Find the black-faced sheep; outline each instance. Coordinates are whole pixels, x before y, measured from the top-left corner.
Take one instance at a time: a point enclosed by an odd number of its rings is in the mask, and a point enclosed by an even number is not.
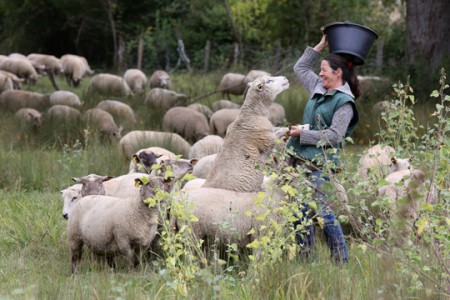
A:
[[[170,89],[171,87],[171,80],[169,74],[162,70],[157,70],[153,72],[153,73],[150,77],[149,81],[149,85],[151,89],[156,88]]]
[[[145,93],[145,91],[147,83],[147,78],[145,74],[145,73],[138,69],[130,69],[126,70],[123,76],[124,79],[133,94],[135,94],[140,95]]]
[[[211,130],[211,134],[216,135],[223,137],[226,135],[227,129],[230,124],[235,121],[238,116],[240,112],[240,109],[231,109],[223,108],[225,109],[221,109],[214,112],[209,121],[210,126]]]
[[[215,135],[208,135],[195,143],[191,147],[189,154],[189,158],[193,158],[200,159],[204,157],[209,155],[218,153],[223,145],[224,141],[224,140],[221,136]]]
[[[41,113],[35,109],[31,108],[23,108],[19,110],[18,110],[15,115],[18,120],[25,123],[30,124],[34,127],[38,128],[41,127],[43,118]]]
[[[153,155],[150,153],[154,153],[157,157],[156,156],[156,161],[158,164],[163,160],[170,159],[175,160],[176,158],[176,154],[164,148],[160,147],[148,147],[150,148],[141,149],[134,154],[130,162],[129,169],[129,173],[143,172],[141,171],[139,167],[137,161],[136,163],[135,156],[140,157],[141,153],[146,152],[149,154],[147,155]]]
[[[269,119],[269,108],[278,94],[285,90],[289,87],[289,81],[283,76],[276,77],[264,77],[256,79],[250,87],[247,93],[239,115],[235,121],[229,126],[225,137],[224,144],[217,156],[206,180],[204,187],[218,188],[240,192],[255,192],[260,190],[263,179],[262,169],[275,144],[275,137],[273,133],[273,126]]]
[[[163,120],[163,128],[165,131],[174,132],[180,135],[184,138],[190,143],[194,143],[199,140],[210,134],[210,128],[206,116],[201,113],[186,107],[173,107],[168,110],[164,115]]]
[[[116,120],[122,124],[128,124],[132,125],[136,124],[136,119],[135,114],[132,108],[127,104],[121,101],[117,100],[103,100],[97,104],[97,108],[101,109],[110,113],[114,118]]]
[[[22,108],[27,108],[25,107],[33,108],[38,110],[42,110],[49,107],[49,94],[45,94],[34,92],[25,91],[19,90],[7,90],[0,94],[0,110],[7,110],[15,112]]]
[[[106,256],[109,266],[114,268],[114,256],[119,253],[126,258],[130,266],[136,266],[139,262],[136,250],[144,251],[148,249],[156,235],[160,217],[158,207],[150,207],[143,200],[154,197],[158,188],[167,191],[167,181],[163,178],[153,178],[148,178],[148,183],[144,184],[139,178],[135,178],[140,187],[140,196],[132,198],[123,198],[95,195],[84,197],[73,207],[67,226],[67,232],[72,268],[72,273],[75,273],[78,265],[80,263],[84,244],[88,246],[95,255]]]
[[[228,73],[224,74],[220,82],[218,87],[218,91],[222,93],[222,97],[227,97],[225,98],[230,99],[230,94],[235,95],[243,95],[246,88],[246,84],[243,81],[245,77],[243,74],[235,73]]]
[[[113,116],[109,113],[103,110],[97,108],[93,108],[86,111],[83,116],[87,124],[91,125],[101,133],[107,135],[113,141],[118,141],[121,137],[122,127],[118,127],[115,122]]]
[[[93,76],[90,81],[88,86],[87,91],[89,95],[97,94],[109,96],[121,97],[125,97],[130,95],[130,89],[128,85],[123,78],[117,75],[105,73],[100,73]]]
[[[174,133],[167,132],[149,131],[142,131],[136,130],[130,132],[123,136],[119,142],[121,151],[127,159],[131,160],[132,156],[140,149],[147,148],[152,146],[156,146],[161,147],[172,150],[176,154],[180,154],[187,158],[190,150],[191,146],[188,142],[179,135]]]
[[[187,104],[188,98],[186,95],[178,93],[177,92],[161,88],[152,88],[147,94],[144,101],[148,108],[152,108],[166,110],[172,107],[179,106],[184,106]]]

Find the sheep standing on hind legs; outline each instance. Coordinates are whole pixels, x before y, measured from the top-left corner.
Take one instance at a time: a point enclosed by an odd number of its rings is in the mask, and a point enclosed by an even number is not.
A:
[[[278,94],[287,89],[289,85],[287,78],[281,76],[275,77],[265,76],[254,80],[247,93],[239,115],[235,121],[229,126],[225,137],[223,146],[217,156],[205,182],[204,187],[224,189],[239,192],[256,192],[260,190],[263,179],[262,167],[264,166],[267,158],[273,149],[275,137],[272,124],[269,120],[270,115],[269,108]]]

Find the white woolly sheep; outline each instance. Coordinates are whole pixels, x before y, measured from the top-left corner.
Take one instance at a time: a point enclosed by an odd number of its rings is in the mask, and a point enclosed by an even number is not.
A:
[[[50,96],[50,104],[53,105],[66,105],[76,107],[80,107],[82,104],[79,97],[74,93],[70,91],[61,90],[53,92]]]
[[[217,153],[209,155],[200,158],[198,161],[195,165],[191,174],[198,178],[206,179],[211,168],[217,156]]]
[[[209,121],[211,130],[211,134],[216,135],[223,137],[226,135],[227,129],[230,124],[235,121],[238,116],[240,112],[240,109],[228,109],[224,108],[214,112]]]
[[[105,134],[113,141],[120,140],[121,136],[122,127],[118,127],[115,122],[113,116],[109,113],[103,110],[96,108],[87,110],[84,114],[84,118],[88,125],[91,125],[98,130],[100,133]]]
[[[124,74],[123,77],[125,81],[129,87],[132,93],[140,95],[145,93],[145,91],[147,83],[147,78],[145,74],[145,73],[138,69],[127,69]]]
[[[271,104],[269,108],[270,115],[269,119],[274,126],[277,126],[283,124],[285,121],[285,110],[283,106],[283,105],[274,102],[274,103]]]
[[[211,104],[211,108],[213,112],[215,112],[222,109],[240,109],[241,105],[237,103],[233,102],[229,100],[222,99],[220,100],[215,101]]]
[[[141,149],[134,154],[130,162],[129,169],[129,173],[132,173],[139,172],[140,169],[138,165],[135,160],[135,156],[139,157],[142,152],[149,152],[153,153],[157,156],[156,161],[158,164],[163,160],[170,159],[174,160],[178,157],[175,156],[177,155],[172,152],[164,148],[160,147],[148,147],[150,148]]]
[[[134,154],[140,149],[146,148],[152,146],[156,146],[161,147],[172,150],[176,154],[180,154],[187,158],[190,150],[191,146],[188,142],[179,135],[174,133],[167,132],[149,131],[142,131],[136,130],[128,133],[121,138],[120,143],[120,148],[125,157],[130,160]]]
[[[150,77],[149,81],[149,85],[151,89],[156,88],[170,89],[171,87],[171,80],[169,74],[162,70],[157,70],[153,72],[153,73]]]
[[[165,131],[174,132],[180,135],[188,141],[188,142],[193,143],[201,139],[210,134],[210,128],[206,116],[201,113],[186,107],[173,107],[168,110],[164,115],[162,124]]]
[[[104,100],[99,102],[96,107],[105,111],[109,112],[114,118],[114,119],[123,124],[129,124],[133,125],[136,124],[136,120],[135,113],[131,107],[127,104],[121,101],[117,100]]]
[[[162,190],[167,190],[167,184],[164,178],[149,178],[147,185],[137,178],[140,188],[140,196],[132,198],[121,198],[97,195],[83,197],[73,208],[68,222],[67,231],[72,267],[72,273],[75,273],[80,262],[84,243],[88,246],[95,255],[106,256],[109,267],[114,267],[114,257],[118,252],[126,258],[130,266],[136,266],[139,262],[136,250],[144,251],[148,249],[156,235],[160,217],[158,207],[149,207],[144,200],[155,195],[158,188]]]
[[[42,123],[42,114],[38,111],[36,109],[30,108],[22,108],[17,111],[15,115],[18,120],[22,122],[24,122],[30,124],[36,128],[41,127]]]
[[[6,76],[10,78],[13,84],[13,88],[16,89],[21,89],[21,85],[24,81],[24,80],[20,78],[15,74],[4,70],[0,70],[0,74],[4,76]]]
[[[235,95],[243,95],[246,88],[246,84],[242,80],[246,77],[242,74],[236,73],[228,73],[224,74],[220,82],[218,87],[218,91],[222,93],[222,97],[227,97],[225,98],[230,99],[230,94]]]
[[[0,69],[10,72],[25,80],[26,83],[34,84],[40,76],[36,71],[36,70],[32,64],[28,59],[20,59],[8,58],[3,60],[0,64]]]
[[[100,73],[93,76],[90,81],[87,90],[88,94],[92,95],[96,93],[102,95],[112,96],[119,97],[125,97],[129,95],[131,91],[128,85],[123,78],[117,75],[110,74],[106,73]]]
[[[152,88],[147,94],[144,101],[148,108],[152,108],[166,110],[172,107],[179,106],[184,106],[187,104],[188,98],[186,95],[178,93],[177,92],[161,88]]]
[[[8,90],[0,93],[0,110],[18,111],[19,109],[27,107],[32,108],[39,110],[42,110],[49,107],[49,94],[45,94],[34,92],[25,91],[19,90]]]
[[[278,95],[289,87],[289,82],[287,78],[282,76],[276,77],[264,77],[256,79],[251,85],[247,93],[239,115],[235,121],[228,127],[223,146],[217,156],[206,180],[204,187],[218,188],[230,190],[238,192],[256,192],[260,190],[263,179],[262,169],[275,144],[275,137],[273,133],[273,126],[269,119],[269,107]]]
[[[76,109],[66,105],[53,105],[53,106],[49,108],[48,113],[47,111],[50,120],[68,122],[72,122],[80,119],[81,115],[80,111]]]
[[[187,106],[187,107],[191,109],[195,110],[204,114],[207,118],[209,120],[213,113],[213,111],[207,106],[203,104],[199,103],[193,103]]]
[[[27,56],[27,59],[31,61],[32,63],[44,66],[46,71],[49,71],[54,73],[52,74],[58,75],[63,74],[64,70],[61,62],[60,59],[52,55],[44,54],[32,53]]]
[[[64,74],[66,78],[68,84],[78,88],[82,79],[87,75],[93,74],[92,70],[90,70],[87,60],[83,57],[77,55],[69,54],[61,56],[60,60],[62,64]]]
[[[367,153],[360,158],[359,163],[358,171],[358,175],[361,179],[366,180],[371,176],[383,177],[388,174],[391,162],[391,158],[395,156],[395,149],[390,146],[386,145],[377,144],[367,150]]]
[[[3,73],[0,73],[0,93],[7,90],[12,90],[14,89],[14,85],[13,82],[10,77]]]
[[[209,155],[218,153],[222,146],[223,146],[224,140],[221,136],[215,135],[208,135],[195,143],[191,147],[189,154],[189,158],[195,158],[200,159],[204,157]]]

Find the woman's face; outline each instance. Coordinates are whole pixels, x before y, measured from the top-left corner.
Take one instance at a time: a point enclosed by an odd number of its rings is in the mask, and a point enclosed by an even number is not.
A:
[[[337,70],[333,70],[327,60],[322,60],[321,65],[321,70],[319,74],[323,81],[322,83],[325,89],[329,90],[330,91],[338,87],[343,85],[342,78],[342,71],[339,67]]]

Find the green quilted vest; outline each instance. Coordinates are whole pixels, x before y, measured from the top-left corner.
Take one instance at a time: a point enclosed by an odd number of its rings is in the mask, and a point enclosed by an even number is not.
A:
[[[310,124],[310,130],[324,130],[331,126],[334,113],[343,105],[349,102],[352,104],[354,114],[345,134],[345,137],[350,136],[354,130],[359,120],[359,116],[356,107],[355,102],[353,97],[345,93],[335,90],[324,95],[316,94],[308,101],[304,113],[303,120],[303,124]],[[304,145],[299,143],[299,137],[291,137],[286,146],[290,153],[299,158],[315,162],[317,164],[324,164],[326,160],[332,160],[338,167],[339,150],[342,146],[342,144],[329,145],[325,140],[323,146],[309,145]],[[333,148],[337,151],[325,151],[330,148]]]

